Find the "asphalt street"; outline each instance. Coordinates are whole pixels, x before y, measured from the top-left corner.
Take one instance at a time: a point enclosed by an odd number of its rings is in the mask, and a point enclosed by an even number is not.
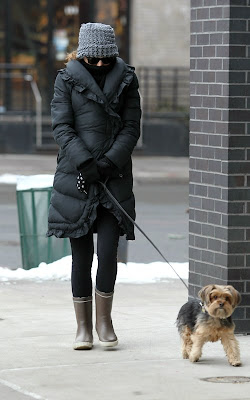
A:
[[[136,185],[134,189],[136,201],[137,221],[138,225],[142,228],[153,241],[168,260],[173,261],[184,262],[188,261],[188,185],[173,185],[167,184],[153,185],[144,184]],[[151,245],[147,241],[137,229],[135,242],[130,242],[128,246],[128,257],[129,261],[140,262],[146,263],[156,261],[162,261],[161,257]]]
[[[176,261],[181,262],[188,261],[188,184],[182,184],[176,185],[167,183],[163,184],[135,183],[134,190],[136,199],[137,223],[155,243],[170,262]],[[21,266],[21,255],[15,185],[0,184],[0,218],[1,222],[0,239],[0,265],[14,269]],[[128,261],[147,263],[155,261],[162,261],[161,257],[152,246],[148,243],[143,235],[136,228],[136,240],[128,243]]]

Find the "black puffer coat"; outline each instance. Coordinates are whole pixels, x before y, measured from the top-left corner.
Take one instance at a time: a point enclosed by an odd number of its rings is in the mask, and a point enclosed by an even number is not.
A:
[[[68,62],[66,68],[59,71],[55,82],[54,97],[51,104],[52,108],[52,123],[54,139],[60,147],[49,211],[49,220],[47,236],[68,237],[76,238],[85,235],[93,224],[96,218],[96,209],[99,203],[110,210],[118,219],[122,234],[126,234],[126,239],[134,240],[134,226],[111,201],[107,196],[99,183],[93,183],[89,186],[87,195],[78,191],[76,184],[78,174],[83,164],[92,159],[97,160],[106,155],[118,168],[116,176],[109,179],[107,183],[108,188],[131,217],[135,219],[134,196],[132,190],[133,183],[131,154],[139,138],[141,113],[137,79],[134,72],[134,68],[124,63],[122,59],[118,58],[112,70],[107,74],[103,91],[98,85],[84,66],[76,59]],[[85,173],[91,174],[91,169]]]

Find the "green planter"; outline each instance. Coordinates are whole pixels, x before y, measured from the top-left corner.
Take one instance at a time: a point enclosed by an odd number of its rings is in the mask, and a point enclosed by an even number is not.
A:
[[[32,188],[24,190],[16,190],[19,225],[22,257],[22,265],[24,269],[30,269],[38,266],[40,262],[50,263],[70,254],[71,254],[69,238],[59,239],[53,236],[51,237],[46,237],[48,216],[48,211],[52,189],[52,187],[48,187],[46,188]]]

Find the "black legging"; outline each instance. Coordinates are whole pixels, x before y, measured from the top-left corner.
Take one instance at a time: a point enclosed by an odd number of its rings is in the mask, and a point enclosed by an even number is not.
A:
[[[95,224],[97,231],[97,248],[98,266],[96,280],[96,288],[102,292],[108,293],[113,292],[117,273],[117,252],[120,230],[117,219],[107,210],[103,207],[99,205],[97,209],[97,217]],[[93,227],[87,234],[79,238],[70,238],[72,253],[72,271],[71,278],[72,292],[74,297],[86,297],[92,295],[92,287],[91,270],[94,252],[93,231]]]

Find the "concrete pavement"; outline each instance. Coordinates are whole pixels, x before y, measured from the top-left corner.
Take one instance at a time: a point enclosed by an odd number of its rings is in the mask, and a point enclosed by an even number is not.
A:
[[[173,400],[177,399],[210,400],[245,400],[250,399],[250,383],[235,384],[231,383],[213,383],[204,381],[203,378],[232,377],[250,377],[250,338],[246,336],[237,336],[240,343],[243,366],[235,368],[229,365],[220,343],[210,343],[205,345],[201,361],[195,364],[181,358],[180,349],[180,341],[175,325],[175,321],[179,308],[187,300],[187,291],[183,284],[176,280],[145,285],[118,284],[116,288],[113,311],[113,321],[119,340],[119,346],[112,350],[105,350],[99,346],[96,334],[94,334],[95,343],[92,351],[74,351],[72,347],[76,326],[71,297],[70,282],[19,282],[8,284],[4,283],[0,284],[0,302],[1,306],[0,317],[1,334],[0,343],[0,386],[1,400],[27,400],[31,399],[52,400],[80,400],[84,399],[95,400],[107,400],[114,399],[125,400],[138,398],[144,400]]]
[[[116,285],[113,313],[113,321],[119,340],[119,346],[112,350],[103,350],[98,344],[96,333],[94,348],[90,351],[74,351],[72,348],[76,327],[71,294],[70,282],[51,281],[47,282],[24,282],[0,283],[0,396],[1,400],[27,400],[31,399],[50,400],[110,400],[110,398],[122,400],[138,399],[147,400],[173,400],[177,399],[208,400],[250,400],[250,383],[213,383],[204,381],[205,378],[225,377],[229,380],[235,376],[250,377],[250,336],[237,336],[240,343],[243,366],[237,368],[231,367],[228,363],[220,343],[210,343],[205,345],[201,362],[194,364],[181,358],[180,341],[175,324],[176,317],[180,307],[187,299],[187,290],[179,280],[141,285],[121,284]],[[139,157],[134,157],[134,167],[135,183],[148,182],[160,182],[181,183],[188,181],[188,159],[157,157]],[[0,175],[7,173],[27,175],[45,173],[54,173],[56,156],[12,155],[0,155]]]

